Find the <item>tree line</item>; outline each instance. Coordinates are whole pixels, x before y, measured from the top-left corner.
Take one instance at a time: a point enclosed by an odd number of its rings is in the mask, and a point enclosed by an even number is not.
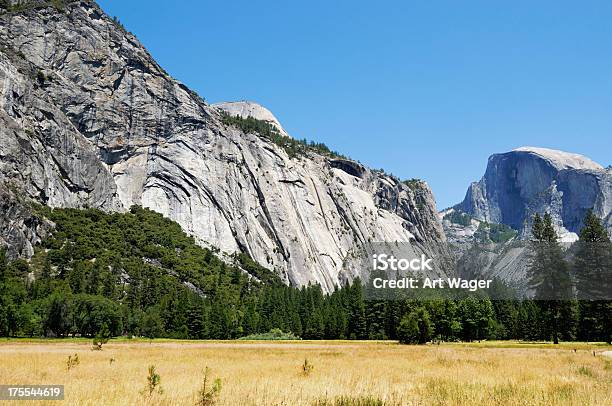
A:
[[[289,157],[294,158],[303,155],[308,151],[312,151],[331,158],[337,158],[348,159],[347,157],[337,152],[330,149],[326,144],[305,139],[295,139],[282,134],[274,125],[267,121],[256,119],[251,116],[245,118],[238,115],[232,115],[221,110],[221,116],[222,122],[226,125],[235,127],[239,129],[245,134],[250,134],[255,133],[264,138],[272,142],[285,150]]]
[[[56,224],[53,233],[43,241],[30,261],[20,259],[9,261],[0,250],[0,336],[81,336],[92,337],[99,334],[200,339],[233,339],[280,329],[306,339],[398,339],[403,342],[424,342],[434,339],[449,341],[495,339],[610,341],[611,301],[593,300],[493,300],[487,297],[467,296],[458,300],[438,299],[365,300],[365,286],[359,279],[327,295],[316,285],[297,288],[285,286],[274,273],[261,266],[244,254],[235,255],[233,265],[221,261],[213,251],[198,246],[177,224],[155,212],[135,206],[127,213],[105,213],[92,209],[57,209],[39,208],[40,215],[48,218]],[[599,220],[590,213],[580,239],[596,239],[605,244],[611,243]],[[550,215],[534,221],[534,239],[556,244],[556,235],[552,235]],[[548,257],[545,262],[558,272],[569,267],[560,257]],[[544,290],[543,279],[535,267],[531,276],[534,290]],[[575,258],[593,263],[593,254],[586,246]],[[592,279],[584,278],[585,289]],[[547,250],[540,255],[552,255]]]

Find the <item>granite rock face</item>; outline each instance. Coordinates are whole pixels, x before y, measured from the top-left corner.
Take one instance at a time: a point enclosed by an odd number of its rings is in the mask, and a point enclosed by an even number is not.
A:
[[[480,181],[471,184],[463,202],[454,207],[478,219],[488,222],[506,224],[524,234],[530,230],[532,216],[536,213],[550,212],[563,239],[567,241],[575,240],[582,225],[582,220],[587,210],[593,208],[596,215],[603,219],[608,229],[612,231],[612,169],[607,169],[583,156],[549,149],[530,147],[523,147],[506,153],[491,155],[485,174]]]
[[[54,224],[46,219],[42,219],[33,212],[33,208],[26,202],[22,200],[16,192],[7,188],[3,185],[0,185],[0,228],[2,232],[0,235],[0,247],[6,247],[8,252],[9,257],[29,257],[33,255],[35,245],[41,242],[41,239],[47,236],[54,226]]]
[[[506,282],[521,292],[528,292],[528,272],[530,261],[530,250],[527,242],[530,237],[533,214],[547,212],[551,214],[561,241],[568,244],[577,240],[584,216],[588,209],[593,208],[596,215],[602,218],[608,229],[612,232],[612,171],[580,155],[542,148],[523,147],[506,153],[491,155],[485,174],[479,182],[472,183],[463,202],[440,213],[440,218],[456,264],[458,274],[466,278],[481,277],[496,278]],[[490,230],[495,230],[495,242],[490,239]],[[515,235],[506,225],[517,231]]]
[[[439,214],[456,267],[456,273],[460,276],[467,279],[498,279],[523,292],[527,291],[528,269],[530,258],[527,242],[521,239],[517,232],[506,226],[479,220],[454,208],[443,210]]]
[[[217,247],[226,252],[244,251],[263,265],[277,271],[289,284],[319,283],[327,291],[362,274],[355,261],[368,245],[376,241],[407,242],[441,263],[449,259],[443,230],[437,217],[434,199],[426,183],[408,186],[397,179],[348,160],[336,160],[310,151],[292,158],[282,148],[255,134],[245,134],[222,123],[221,109],[266,120],[283,129],[271,113],[257,104],[242,102],[211,106],[181,83],[171,78],[152,58],[135,37],[107,16],[92,0],[64,2],[62,8],[43,1],[32,1],[14,11],[0,8],[0,185],[12,193],[0,194],[2,207],[16,207],[16,196],[54,207],[95,207],[110,211],[123,211],[135,204],[151,208],[176,221],[201,244]],[[29,255],[41,226],[29,224],[27,211],[7,209],[0,214],[2,224],[14,224],[13,229],[2,228],[0,242],[9,247],[14,255]]]

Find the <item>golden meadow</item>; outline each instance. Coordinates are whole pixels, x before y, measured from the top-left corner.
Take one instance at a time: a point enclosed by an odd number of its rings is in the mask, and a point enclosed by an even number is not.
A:
[[[229,341],[114,340],[94,351],[89,340],[7,340],[0,343],[0,384],[65,384],[65,403],[77,405],[356,405],[589,405],[612,404],[612,359],[601,355],[612,348],[603,344],[565,343],[558,345],[512,342],[492,342],[411,346],[400,345],[394,342],[326,341],[263,342]],[[151,390],[149,366],[159,378]],[[36,405],[45,404],[44,400],[30,402]],[[203,380],[208,367],[206,388]],[[20,400],[20,406],[30,403]]]

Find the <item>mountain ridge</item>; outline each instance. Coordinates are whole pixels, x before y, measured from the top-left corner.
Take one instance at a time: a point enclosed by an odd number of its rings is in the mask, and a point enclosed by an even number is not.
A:
[[[291,156],[280,146],[255,133],[246,134],[237,127],[225,124],[220,110],[171,77],[157,64],[136,38],[105,14],[94,1],[64,2],[62,10],[42,0],[0,15],[0,121],[0,185],[16,189],[23,197],[54,207],[94,207],[109,211],[124,211],[135,205],[150,208],[179,223],[200,245],[217,247],[226,252],[244,252],[264,266],[274,270],[286,283],[297,286],[318,283],[328,292],[362,274],[356,259],[374,241],[403,241],[444,263],[449,257],[431,190],[424,182],[413,188],[390,176],[341,159],[332,158],[307,149],[297,156]],[[16,254],[30,254],[37,240],[25,221],[21,220],[20,246],[28,247]]]

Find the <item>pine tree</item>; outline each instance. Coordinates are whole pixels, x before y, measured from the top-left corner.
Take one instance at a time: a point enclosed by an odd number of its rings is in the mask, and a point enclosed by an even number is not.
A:
[[[542,219],[538,212],[534,216],[532,226],[532,236],[533,240],[538,241],[542,241],[543,239],[543,230],[544,228]]]
[[[608,342],[612,341],[612,302],[609,297],[612,292],[612,243],[607,231],[599,219],[592,210],[588,210],[585,217],[577,245],[574,267],[574,272],[576,276],[578,296],[580,300],[580,337],[587,340],[604,340]]]
[[[537,340],[543,338],[542,326],[540,320],[540,309],[536,302],[532,300],[524,300],[520,302],[518,311],[517,330],[518,334],[517,338],[527,340]]]
[[[199,301],[193,301],[190,305],[187,311],[187,322],[189,337],[195,339],[200,339],[205,337],[204,332],[204,323],[205,325],[203,307]]]
[[[245,305],[244,310],[243,325],[244,335],[250,335],[254,334],[258,332],[259,316],[256,309],[256,304],[254,300],[249,300]]]
[[[547,212],[542,220],[537,213],[534,217],[532,229],[533,254],[529,270],[530,286],[534,292],[534,297],[538,302],[539,307],[544,311],[546,327],[550,329],[554,344],[558,344],[562,324],[566,329],[575,324],[569,318],[577,313],[566,308],[576,305],[571,301],[572,295],[572,284],[568,265],[564,258],[563,251],[558,241],[558,237],[553,224],[551,215]]]
[[[349,309],[350,314],[349,329],[349,339],[367,339],[367,327],[363,289],[360,279],[357,278],[349,288]]]
[[[385,332],[385,302],[381,300],[376,300],[368,302],[367,322],[369,335],[368,336],[369,339],[378,340],[383,340],[387,338]]]

